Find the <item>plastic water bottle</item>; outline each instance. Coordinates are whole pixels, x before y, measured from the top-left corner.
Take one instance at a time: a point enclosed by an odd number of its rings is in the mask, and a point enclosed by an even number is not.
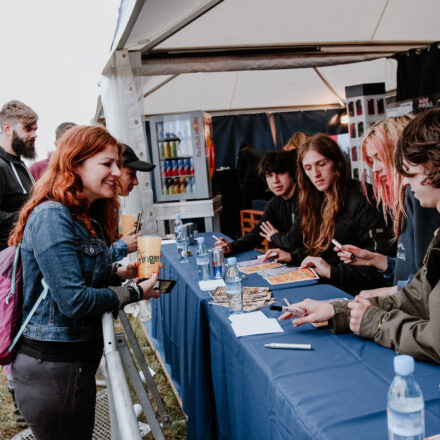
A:
[[[176,234],[176,239],[177,251],[179,259],[179,263],[188,263],[188,242],[186,234],[186,229],[181,225],[177,227]]]
[[[236,266],[236,257],[231,257],[227,259],[227,265],[224,278],[225,283],[229,309],[231,314],[239,313],[243,313],[243,299],[241,282],[241,278],[239,274],[238,270]]]
[[[421,390],[414,378],[414,360],[411,356],[405,355],[399,355],[394,357],[394,364],[395,376],[388,391],[387,408],[388,436],[389,440],[423,440],[425,437],[424,408],[424,402]]]
[[[175,233],[177,233],[177,228],[182,225],[183,225],[182,220],[181,222],[181,217],[179,213],[178,213],[175,215],[174,228]]]
[[[198,269],[199,279],[201,281],[210,279],[209,272],[209,258],[205,243],[204,237],[200,237],[196,240],[198,241],[198,245],[196,259]]]

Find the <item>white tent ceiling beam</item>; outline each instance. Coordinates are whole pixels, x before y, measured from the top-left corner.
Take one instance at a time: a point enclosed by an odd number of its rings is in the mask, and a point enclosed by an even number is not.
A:
[[[162,81],[158,84],[147,91],[146,90],[143,94],[143,98],[145,98],[159,89],[167,84],[178,76],[179,75],[171,75]]]
[[[327,87],[334,95],[338,101],[341,106],[341,107],[345,107],[345,103],[342,99],[334,89],[329,83],[322,73],[317,69],[319,68],[314,67],[313,69],[319,77]]]

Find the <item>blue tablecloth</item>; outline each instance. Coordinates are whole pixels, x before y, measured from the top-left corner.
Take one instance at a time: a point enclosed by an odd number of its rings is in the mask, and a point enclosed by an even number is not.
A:
[[[289,321],[282,323],[283,333],[236,338],[229,321],[227,309],[208,304],[209,294],[199,290],[195,260],[196,246],[191,246],[192,256],[188,264],[178,264],[175,244],[162,246],[163,277],[178,280],[172,293],[153,302],[152,338],[163,349],[165,360],[170,366],[172,377],[178,386],[188,420],[188,439],[307,439],[382,439],[387,437],[386,422],[386,394],[393,375],[393,351],[351,334],[334,335],[326,328],[315,328],[308,324],[295,329]],[[426,434],[431,435],[440,431],[438,388],[440,381],[440,368],[433,364],[416,362],[416,377],[425,398]],[[271,288],[280,305],[284,296],[292,302],[305,298],[329,299],[348,295],[330,285],[317,284],[305,287],[278,286]],[[312,351],[276,350],[263,347],[268,342],[312,343]],[[250,275],[243,285],[266,285],[265,281],[258,275]],[[238,260],[249,260],[256,252],[252,251],[239,255]],[[280,315],[266,308],[262,311],[271,318]],[[214,242],[210,234],[204,234],[209,248]]]

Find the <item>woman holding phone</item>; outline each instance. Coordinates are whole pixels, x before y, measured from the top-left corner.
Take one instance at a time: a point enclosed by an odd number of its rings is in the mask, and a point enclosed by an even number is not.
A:
[[[409,188],[403,186],[401,177],[396,171],[394,160],[394,154],[397,142],[407,124],[413,119],[411,115],[404,116],[392,117],[384,119],[371,128],[362,142],[361,151],[362,162],[370,167],[372,171],[373,188],[377,205],[381,205],[385,219],[389,217],[389,222],[394,224],[394,233],[397,240],[397,254],[394,258],[348,244],[341,246],[343,250],[349,251],[355,255],[356,259],[348,259],[344,251],[337,254],[345,264],[373,266],[382,271],[385,277],[393,280],[393,286],[363,291],[359,294],[364,297],[383,296],[393,294],[407,285],[414,275],[423,265],[423,259],[427,249],[440,222],[440,216],[436,209],[422,207]],[[364,171],[363,176],[364,182],[367,175]]]
[[[362,287],[378,287],[385,284],[382,276],[375,268],[351,266],[341,263],[331,242],[332,238],[344,244],[348,240],[360,247],[381,252],[392,252],[392,249],[386,249],[384,245],[387,241],[384,237],[387,232],[385,222],[379,211],[365,197],[360,182],[349,179],[347,162],[337,143],[325,134],[319,134],[310,138],[298,148],[298,160],[299,210],[304,246],[287,252],[280,249],[270,249],[267,254],[276,253],[277,261],[303,267],[311,267],[322,277],[352,294],[357,294]]]
[[[364,338],[372,339],[380,345],[393,349],[400,354],[409,354],[420,360],[440,363],[440,277],[439,267],[440,255],[440,234],[438,230],[426,253],[423,265],[407,286],[397,293],[384,297],[365,298],[358,296],[352,301],[338,303],[325,303],[308,299],[291,306],[302,308],[306,316],[301,317],[293,321],[294,326],[312,322],[329,321],[329,325],[334,333],[352,332]],[[406,126],[396,148],[395,155],[396,170],[402,176],[404,185],[410,185],[412,191],[422,207],[433,208],[440,212],[440,108],[434,108],[419,115]],[[285,313],[280,319],[287,319],[295,315]]]
[[[16,397],[20,411],[37,439],[91,439],[93,430],[96,387],[94,377],[102,355],[101,314],[109,311],[115,313],[127,303],[160,296],[154,288],[157,276],[138,284],[120,286],[122,280],[137,276],[137,263],[124,267],[111,264],[111,255],[108,247],[116,230],[118,219],[117,183],[120,175],[121,146],[104,128],[77,126],[68,131],[51,157],[48,171],[37,183],[31,197],[24,206],[9,241],[10,246],[22,242],[21,253],[23,272],[23,321],[27,316],[43,289],[43,283],[47,284],[49,291],[30,320],[20,341],[13,370]]]

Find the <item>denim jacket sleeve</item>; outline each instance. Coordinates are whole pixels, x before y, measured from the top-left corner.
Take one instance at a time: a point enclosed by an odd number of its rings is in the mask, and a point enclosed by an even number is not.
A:
[[[119,240],[115,242],[110,246],[111,259],[112,257],[112,262],[116,262],[121,260],[127,256],[128,254],[128,247],[124,240]]]
[[[69,317],[84,317],[100,315],[104,312],[116,310],[119,305],[118,296],[114,290],[108,288],[90,287],[86,281],[81,264],[78,252],[78,238],[75,233],[74,221],[69,210],[60,204],[55,204],[46,207],[33,217],[30,223],[30,237],[34,254],[43,277],[48,285],[52,296],[62,313]]]

